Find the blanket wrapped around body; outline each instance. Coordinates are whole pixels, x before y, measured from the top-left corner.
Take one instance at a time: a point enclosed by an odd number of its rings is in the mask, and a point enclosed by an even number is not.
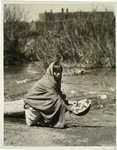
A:
[[[24,101],[25,103],[34,108],[40,111],[41,114],[45,121],[49,124],[54,127],[64,127],[65,121],[65,113],[66,111],[65,102],[62,97],[63,96],[61,90],[61,77],[58,81],[58,83],[54,78],[53,71],[53,67],[54,63],[55,62],[51,63],[47,70],[45,75],[34,85]]]

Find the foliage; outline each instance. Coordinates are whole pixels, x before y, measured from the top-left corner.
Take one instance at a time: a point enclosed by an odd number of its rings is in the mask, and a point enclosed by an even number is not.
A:
[[[22,32],[18,30],[18,25],[17,23],[17,28],[13,38],[18,37],[13,40],[14,44],[13,45],[11,41],[11,30],[13,26],[13,30],[14,29],[13,25],[6,30],[5,34],[9,34],[8,32],[10,28],[10,35],[8,36],[4,35],[6,40],[9,36],[9,40],[6,41],[10,41],[10,47],[8,42],[4,44],[9,48],[5,48],[10,50],[12,49],[13,50],[8,52],[6,56],[14,51],[15,53],[19,51],[19,59],[23,57],[24,55],[25,60],[33,61],[37,60],[42,61],[45,67],[47,67],[50,62],[54,60],[55,56],[58,52],[63,56],[65,62],[66,61],[72,63],[77,63],[82,67],[100,67],[104,66],[109,67],[114,67],[116,63],[115,60],[115,18],[113,13],[112,12],[108,12],[100,13],[94,11],[94,12],[87,13],[87,15],[86,16],[82,16],[77,19],[75,19],[64,21],[59,22],[56,24],[57,28],[55,29],[48,27],[48,22],[45,22],[43,27],[43,32],[38,32],[38,30],[34,36],[34,34],[29,36],[30,31],[26,28],[24,28],[28,26],[20,27],[19,29],[23,29]],[[19,45],[19,39],[21,39],[25,41],[20,47],[21,42]],[[23,39],[23,34],[28,36],[24,38]],[[38,26],[42,26],[42,22],[40,25],[38,21]],[[15,49],[12,48],[15,44]],[[51,25],[54,27],[51,22],[50,26]],[[44,29],[45,25],[47,29]],[[11,58],[14,62],[15,60]],[[8,22],[7,25],[8,27]],[[11,57],[6,57],[9,58]]]
[[[115,19],[113,14],[108,12],[109,13],[100,13],[92,12],[94,13],[89,13],[84,19],[78,20],[73,19],[72,21],[66,21],[60,22],[59,26],[63,26],[57,31],[48,31],[44,32],[39,36],[35,39],[33,44],[31,44],[32,49],[28,49],[28,52],[33,50],[33,54],[35,53],[35,57],[31,55],[39,60],[43,60],[43,62],[49,64],[53,59],[58,52],[61,53],[64,59],[73,63],[80,63],[81,68],[82,67],[103,67],[101,66],[111,67],[115,66]]]
[[[26,21],[22,21],[22,18],[26,17],[25,16],[22,9],[20,9],[15,5],[5,5],[4,8],[4,64],[7,65],[11,64],[12,65],[17,64],[17,65],[24,61],[25,57],[25,53],[22,52],[22,50],[24,47],[26,43],[27,37],[27,32],[29,29],[28,23]]]

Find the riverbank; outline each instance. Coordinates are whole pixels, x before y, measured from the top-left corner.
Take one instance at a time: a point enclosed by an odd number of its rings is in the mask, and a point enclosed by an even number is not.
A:
[[[66,121],[68,125],[66,129],[58,129],[43,127],[36,126],[32,127],[28,127],[26,124],[24,119],[18,118],[5,118],[4,127],[4,144],[6,147],[9,146],[16,148],[16,146],[27,146],[24,148],[31,147],[29,148],[38,146],[39,149],[39,147],[48,146],[55,146],[57,149],[57,146],[74,146],[74,148],[77,146],[112,146],[116,147],[116,134],[115,129],[116,131],[115,117],[115,113],[111,114],[107,114],[103,112],[103,109],[93,110],[91,109],[89,113],[85,116],[79,117],[72,115],[71,114],[71,118],[67,112],[66,117]]]
[[[66,121],[68,125],[66,129],[56,129],[36,126],[32,127],[28,127],[25,122],[25,118],[16,118],[4,117],[4,145],[7,146],[29,146],[27,147],[36,146],[116,146],[116,84],[115,80],[116,78],[115,73],[115,69],[109,68],[97,68],[86,70],[90,72],[86,74],[72,75],[65,74],[67,69],[65,67],[62,79],[62,90],[67,94],[67,99],[71,100],[75,100],[79,101],[81,99],[90,97],[92,102],[91,109],[87,115],[79,117],[71,114],[71,117],[67,112],[66,117]],[[40,67],[34,67],[33,65],[29,65],[24,67],[16,67],[6,68],[4,75],[4,85],[5,101],[12,101],[25,98],[25,96],[37,79],[41,78],[44,73]],[[24,82],[18,82],[22,80]]]

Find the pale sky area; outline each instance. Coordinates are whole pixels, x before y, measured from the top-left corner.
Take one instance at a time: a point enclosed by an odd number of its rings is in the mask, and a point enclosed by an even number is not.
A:
[[[66,1],[62,2],[62,1],[60,2],[56,1],[50,2],[48,1],[44,2],[40,1],[42,2],[37,1],[31,2],[27,1],[29,2],[22,3],[24,2],[20,3],[16,3],[26,10],[29,10],[29,17],[28,21],[33,21],[31,20],[35,21],[39,19],[39,13],[44,13],[45,11],[50,12],[51,9],[53,13],[57,12],[61,12],[61,8],[64,8],[64,12],[65,12],[67,7],[69,11],[70,12],[83,11],[93,11],[93,9],[96,9],[96,11],[105,11],[107,8],[107,11],[114,11],[115,13],[115,4],[117,3],[113,2],[90,2],[92,1],[88,2],[81,2],[75,1],[77,2],[70,1],[64,2]]]

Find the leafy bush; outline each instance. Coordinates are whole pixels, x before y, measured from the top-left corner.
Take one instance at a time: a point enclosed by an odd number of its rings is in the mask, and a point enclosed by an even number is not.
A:
[[[24,54],[22,50],[23,49],[25,45],[27,40],[26,33],[27,27],[27,23],[23,22],[8,22],[4,23],[4,61],[5,65],[9,64],[14,65],[14,64],[18,64],[24,61],[25,56],[25,52]]]
[[[58,52],[62,55],[65,61],[72,63],[78,63],[82,67],[100,67],[104,66],[109,67],[114,67],[116,63],[115,60],[115,18],[113,13],[111,12],[97,13],[99,12],[91,12],[84,16],[81,15],[78,19],[74,19],[65,21],[58,22],[54,22],[50,24],[52,28],[48,27],[48,22],[44,22],[43,31],[41,32],[37,31],[36,36],[29,36],[29,30],[28,25],[25,24],[21,26],[20,21],[10,26],[10,24],[6,23],[4,28],[5,32],[5,62],[11,63],[12,61],[15,62],[18,60],[22,60],[35,61],[39,60],[43,62],[44,66],[47,67],[50,62],[54,60],[55,56]],[[11,32],[9,34],[9,30],[15,29],[15,27],[17,28],[13,34],[13,39]],[[42,21],[39,25],[39,21],[37,25],[42,27]],[[53,24],[56,24],[56,29],[55,27]]]
[[[80,20],[65,21],[61,22],[57,25],[59,30],[49,31],[44,32],[39,36],[35,39],[34,43],[31,46],[33,50],[33,53],[38,60],[44,60],[42,61],[48,64],[52,61],[54,57],[58,52],[62,54],[64,60],[70,61],[73,63],[80,63],[80,66],[95,67],[99,67],[104,66],[111,67],[115,66],[115,19],[113,14],[111,13],[98,13],[94,12],[89,14],[84,18]],[[61,31],[59,27],[59,26],[62,26]]]
[[[27,35],[29,28],[29,26],[27,22],[25,21],[21,21],[23,17],[25,17],[23,9],[19,7],[20,6],[14,4],[10,5],[11,4],[5,4],[4,7],[4,64],[7,65],[17,65],[24,61],[25,59],[25,53],[22,51],[26,43],[27,39]]]

